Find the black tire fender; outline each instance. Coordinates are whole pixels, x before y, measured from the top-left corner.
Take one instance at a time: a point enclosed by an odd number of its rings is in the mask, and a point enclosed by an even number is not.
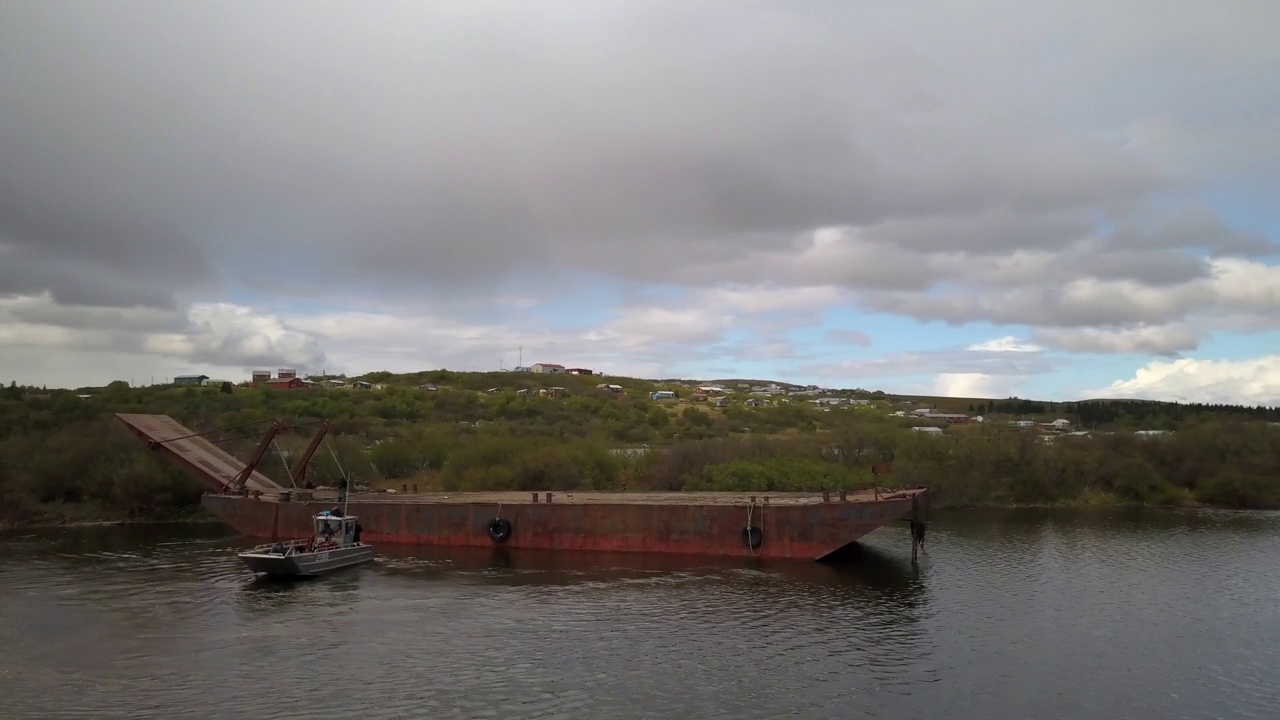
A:
[[[488,535],[494,542],[499,543],[505,542],[510,538],[513,529],[510,521],[504,518],[495,518],[488,524],[487,529]]]

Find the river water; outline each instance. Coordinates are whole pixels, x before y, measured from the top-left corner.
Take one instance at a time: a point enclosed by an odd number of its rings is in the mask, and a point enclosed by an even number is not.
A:
[[[253,582],[231,551],[252,544],[217,525],[15,532],[0,536],[0,718],[359,718],[911,718],[1280,718],[1280,515],[1260,513],[1131,511],[986,511],[936,513],[918,567],[913,570],[905,528],[885,528],[868,537],[862,558],[840,568],[806,563],[725,562],[630,555],[465,552],[390,548],[374,564],[313,581],[289,584]]]

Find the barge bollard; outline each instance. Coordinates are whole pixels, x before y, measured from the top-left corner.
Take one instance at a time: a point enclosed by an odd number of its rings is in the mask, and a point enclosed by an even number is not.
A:
[[[847,491],[842,489],[839,493],[839,499],[842,503],[847,501]]]
[[[413,491],[414,493],[418,493],[418,486],[415,482],[412,487],[413,487]]]
[[[539,502],[539,496],[537,492],[533,492],[532,495],[532,502],[536,504],[537,503]]]
[[[829,491],[824,490],[822,493],[822,502],[826,503],[830,502],[830,498]]]
[[[546,492],[545,495],[545,499],[546,503],[551,503],[552,501],[553,493],[551,492]]]
[[[917,495],[912,497],[912,509],[910,523],[910,529],[912,545],[912,564],[917,563],[918,552],[924,545],[927,527],[927,523],[921,519],[919,496]]]
[[[404,492],[408,492],[408,484],[402,484],[402,488],[401,491]]]

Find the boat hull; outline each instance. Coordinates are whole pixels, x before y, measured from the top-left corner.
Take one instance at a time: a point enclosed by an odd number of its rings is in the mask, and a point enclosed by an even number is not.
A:
[[[286,577],[305,578],[317,576],[370,561],[375,557],[374,549],[368,545],[359,545],[312,553],[274,554],[267,552],[241,552],[239,556],[251,572],[272,577]]]
[[[370,543],[466,547],[500,547],[557,550],[618,551],[817,560],[837,552],[872,531],[918,512],[927,492],[923,488],[864,501],[794,503],[765,505],[728,502],[645,502],[630,496],[626,502],[581,502],[565,501],[510,504],[467,499],[455,493],[448,502],[427,502],[404,498],[350,501],[350,510],[359,515],[365,540]],[[302,502],[209,493],[202,504],[243,535],[274,540],[308,535],[313,514],[333,502]],[[498,516],[510,522],[510,537],[496,542],[488,532],[490,522]],[[760,534],[750,539],[744,532],[748,521]]]

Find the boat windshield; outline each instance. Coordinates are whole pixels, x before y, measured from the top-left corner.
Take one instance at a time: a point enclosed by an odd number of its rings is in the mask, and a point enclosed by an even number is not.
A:
[[[354,541],[356,523],[355,518],[347,517],[336,517],[324,516],[315,518],[315,539],[317,543],[328,544],[342,544],[349,543]]]

